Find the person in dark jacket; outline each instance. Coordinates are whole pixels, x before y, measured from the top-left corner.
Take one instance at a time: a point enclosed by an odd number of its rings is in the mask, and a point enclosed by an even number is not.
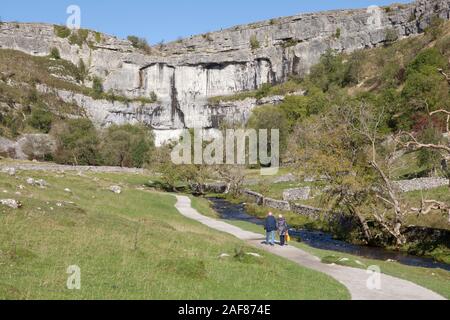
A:
[[[280,238],[280,244],[281,246],[285,246],[286,244],[286,240],[289,228],[285,218],[281,215],[280,215],[278,220],[277,223],[277,227]]]
[[[275,244],[275,233],[277,229],[277,223],[276,219],[273,215],[271,211],[266,218],[265,221],[266,240],[266,244],[269,245],[274,246]]]

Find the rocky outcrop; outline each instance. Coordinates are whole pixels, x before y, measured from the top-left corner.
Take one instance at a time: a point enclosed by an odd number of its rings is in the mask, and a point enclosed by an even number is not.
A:
[[[107,126],[109,122],[146,120],[146,124],[157,130],[167,131],[160,136],[177,136],[177,130],[196,127],[214,128],[221,118],[244,121],[251,106],[242,111],[233,105],[209,106],[208,97],[234,94],[238,92],[257,89],[266,83],[277,83],[285,81],[289,76],[306,74],[328,48],[343,52],[349,52],[360,49],[376,47],[386,42],[387,30],[392,30],[401,38],[422,33],[435,15],[445,19],[450,19],[450,0],[420,0],[412,4],[391,6],[390,10],[369,11],[365,9],[359,10],[344,10],[300,15],[255,23],[208,34],[196,36],[152,49],[152,54],[145,54],[133,48],[130,42],[104,35],[99,40],[92,31],[87,38],[90,45],[71,45],[68,39],[56,37],[53,25],[6,23],[0,24],[0,47],[18,50],[34,55],[43,56],[48,55],[52,48],[58,48],[61,57],[76,64],[82,59],[88,67],[90,75],[102,78],[105,90],[111,90],[131,98],[157,96],[160,103],[140,108],[133,106],[125,108],[119,107],[115,116],[92,118]],[[102,111],[100,103],[87,102],[92,115]],[[139,113],[144,112],[143,119]]]
[[[56,140],[49,135],[45,134],[25,134],[15,141],[0,137],[0,155],[15,159],[23,160],[42,159],[47,155],[51,154],[55,151],[56,147]]]

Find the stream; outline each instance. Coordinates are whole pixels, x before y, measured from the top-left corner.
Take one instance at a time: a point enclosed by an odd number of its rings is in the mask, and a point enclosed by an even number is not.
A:
[[[325,232],[305,230],[307,229],[297,230],[291,229],[290,234],[292,238],[297,239],[306,244],[314,248],[350,254],[366,258],[387,261],[395,261],[402,264],[410,266],[429,268],[439,268],[445,270],[450,271],[450,264],[437,262],[430,258],[414,256],[401,252],[387,250],[382,248],[359,245],[355,245],[344,241],[334,239],[332,235]],[[261,226],[261,232],[264,232],[263,227],[264,221],[251,215],[246,212],[244,204],[234,204],[226,200],[218,198],[207,198],[212,202],[214,210],[218,213],[223,220],[236,221],[243,221],[259,225]]]

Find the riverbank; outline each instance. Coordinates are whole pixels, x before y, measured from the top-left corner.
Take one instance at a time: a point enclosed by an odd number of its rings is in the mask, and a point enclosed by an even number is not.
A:
[[[407,266],[394,261],[383,261],[374,259],[370,259],[344,253],[336,253],[335,251],[316,249],[309,246],[303,243],[295,242],[291,242],[291,245],[308,252],[325,261],[337,264],[348,265],[356,268],[365,269],[369,266],[375,265],[380,267],[382,273],[410,281],[436,292],[450,300],[450,272],[444,270]],[[226,222],[241,228],[245,230],[257,233],[263,233],[263,228],[255,223],[236,220],[225,220]],[[193,206],[211,216],[217,218],[220,216],[216,213],[212,213],[209,209],[205,211],[204,207],[208,207],[209,201],[202,198],[198,198],[193,204]]]
[[[255,198],[250,191],[246,191],[244,194],[237,198],[232,198],[228,195],[222,194],[210,194],[205,197],[212,197],[223,198],[232,203],[245,203],[245,208],[247,213],[257,218],[264,218],[270,211],[277,215],[282,214],[286,218],[289,225],[295,229],[305,229],[313,231],[321,231],[332,234],[334,238],[356,245],[368,245],[363,236],[362,228],[359,225],[359,221],[353,218],[327,212],[327,211],[307,206],[297,205],[301,212],[295,212],[274,206],[272,201],[266,202],[265,200],[262,202]],[[450,264],[450,231],[447,229],[439,229],[435,227],[443,226],[441,221],[437,224],[423,224],[411,223],[403,229],[409,243],[399,248],[393,244],[393,241],[380,230],[381,226],[372,225],[373,232],[378,234],[378,239],[370,244],[373,246],[393,251],[399,251],[404,253],[433,259],[442,263]],[[417,222],[418,218],[415,216],[412,222]],[[432,215],[423,219],[433,219]],[[281,201],[274,200],[276,205]]]

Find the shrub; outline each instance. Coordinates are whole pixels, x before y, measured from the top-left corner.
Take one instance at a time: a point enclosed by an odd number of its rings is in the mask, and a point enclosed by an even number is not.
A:
[[[270,91],[271,91],[272,85],[268,83],[264,83],[257,91],[255,95],[256,99],[260,99],[269,95]]]
[[[260,48],[260,43],[257,38],[256,35],[252,35],[250,39],[250,46],[252,50],[255,50]]]
[[[332,36],[336,39],[339,39],[341,36],[341,29],[339,28],[337,28],[335,34]]]
[[[83,82],[86,78],[88,74],[88,71],[84,62],[83,59],[80,58],[78,64],[77,80]]]
[[[442,27],[444,24],[445,20],[442,19],[438,17],[433,17],[428,28],[425,29],[425,34],[427,34],[431,36],[432,40],[436,40],[438,38],[442,35],[444,31]]]
[[[54,47],[53,47],[50,52],[50,57],[54,59],[59,60],[61,58],[60,55],[58,48]]]
[[[130,41],[133,47],[144,51],[146,52],[150,52],[151,49],[146,39],[145,38],[141,38],[132,35],[127,37],[128,41]]]
[[[115,125],[107,129],[103,136],[103,140],[104,142],[101,149],[104,158],[107,165],[126,167],[142,167],[150,160],[150,153],[152,150],[154,145],[152,135],[147,128],[140,126],[128,125],[121,126]]]
[[[95,32],[95,40],[97,43],[101,43],[103,40],[102,34],[99,32]]]
[[[61,122],[52,126],[51,134],[57,138],[58,146],[54,156],[56,163],[74,165],[97,165],[101,164],[101,159],[99,151],[99,140],[97,131],[89,119],[71,119],[66,122]]]
[[[55,25],[54,26],[54,31],[55,35],[61,38],[66,38],[70,36],[71,34],[71,30],[65,26]]]
[[[100,97],[104,91],[103,84],[102,80],[98,77],[94,77],[93,80],[92,91],[95,97]]]
[[[423,51],[419,53],[413,61],[408,65],[407,70],[408,74],[415,72],[424,72],[427,66],[431,66],[435,68],[435,69],[440,68],[445,68],[447,65],[447,61],[445,57],[440,53],[438,49],[434,48],[430,48]]]
[[[331,86],[334,85],[343,86],[346,82],[348,63],[346,66],[343,62],[342,56],[335,54],[337,53],[329,48],[322,56],[319,63],[312,68],[311,67],[310,79],[313,84],[318,87],[327,92]]]
[[[29,119],[28,120],[28,124],[32,127],[38,130],[43,133],[49,133],[53,120],[53,114],[45,109],[45,106],[40,106],[32,109],[31,115]]]
[[[158,98],[155,92],[153,90],[150,94],[150,98],[151,102],[155,102],[159,99]]]
[[[86,42],[89,35],[89,30],[84,29],[80,29],[75,32],[72,33],[69,38],[69,43],[72,45],[77,45],[80,47],[82,47],[85,42]]]

